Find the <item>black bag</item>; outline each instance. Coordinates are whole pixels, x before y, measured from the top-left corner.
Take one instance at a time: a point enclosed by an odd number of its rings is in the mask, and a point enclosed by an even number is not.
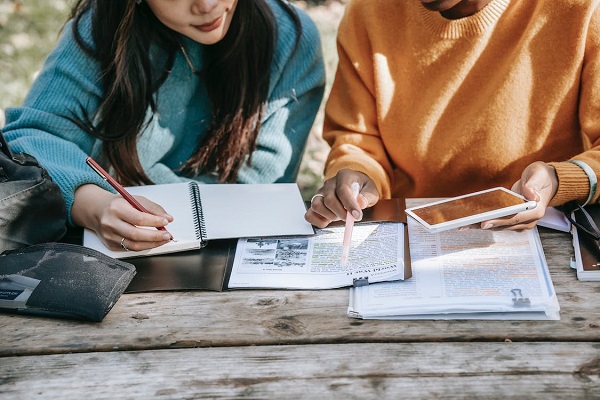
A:
[[[58,185],[52,181],[46,170],[41,167],[33,156],[23,153],[13,155],[0,131],[0,252],[40,243],[59,240],[66,233],[66,206]]]
[[[0,254],[0,311],[56,317],[84,319],[94,321],[101,321],[117,301],[136,273],[135,267],[128,263],[111,258],[97,251],[81,246],[63,243],[45,243],[7,252]]]

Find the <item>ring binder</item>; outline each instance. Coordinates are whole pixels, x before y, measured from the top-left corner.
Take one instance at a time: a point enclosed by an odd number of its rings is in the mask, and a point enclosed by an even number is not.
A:
[[[191,203],[195,205],[192,210],[194,222],[194,226],[197,240],[199,240],[201,247],[206,247],[208,240],[206,233],[206,227],[202,205],[199,188],[197,184],[190,182],[189,187]]]
[[[512,300],[514,305],[517,306],[523,306],[530,305],[531,303],[529,298],[525,297],[523,297],[521,289],[512,289],[511,292],[513,294],[513,298]]]
[[[354,278],[353,281],[353,286],[356,287],[367,286],[369,283],[369,278],[367,277],[360,277],[358,278]]]

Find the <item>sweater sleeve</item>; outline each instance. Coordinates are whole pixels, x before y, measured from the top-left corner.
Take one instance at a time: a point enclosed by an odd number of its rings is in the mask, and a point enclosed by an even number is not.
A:
[[[67,23],[57,46],[50,54],[21,107],[7,109],[4,133],[13,151],[29,153],[35,157],[48,171],[53,180],[58,184],[66,201],[69,218],[75,190],[83,184],[93,183],[113,192],[113,189],[87,166],[84,159],[93,151],[95,139],[77,126],[72,120],[85,120],[84,115],[93,115],[97,108],[102,94],[100,83],[98,66],[76,43],[72,30],[72,23]],[[89,18],[83,20],[80,26],[81,32],[89,32]],[[84,33],[84,40],[88,40],[90,35]]]
[[[579,121],[587,150],[572,158],[584,162],[592,168],[597,178],[600,179],[600,11],[597,5],[593,5],[596,9],[591,15],[587,30],[582,35],[585,39],[585,46],[584,57],[581,72],[579,110]],[[549,163],[554,167],[557,173],[559,184],[558,191],[549,205],[560,205],[572,200],[577,200],[583,204],[589,195],[590,185],[587,175],[579,166],[566,162]],[[600,198],[600,190],[597,190],[590,202],[596,203]]]
[[[373,65],[373,51],[365,21],[369,20],[369,3],[357,1],[349,4],[339,27],[337,41],[339,60],[336,75],[326,107],[323,134],[324,139],[332,146],[325,167],[325,179],[331,178],[344,168],[361,172],[373,179],[381,196],[388,199],[391,195],[391,187],[392,167],[379,131],[376,100],[375,73]]]
[[[246,164],[239,170],[238,183],[294,182],[296,178],[308,136],[323,97],[325,82],[324,64],[319,33],[315,25],[308,15],[296,8],[303,31],[297,43],[297,29],[291,18],[278,6],[274,6],[275,17],[278,23],[277,47],[274,56],[274,62],[271,68],[270,91],[268,102],[263,119],[263,124],[257,140],[257,150],[253,152],[250,166]]]

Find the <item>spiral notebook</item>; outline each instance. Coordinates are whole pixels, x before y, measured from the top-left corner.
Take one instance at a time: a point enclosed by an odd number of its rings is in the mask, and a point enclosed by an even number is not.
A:
[[[206,245],[210,240],[219,239],[289,235],[314,235],[313,227],[304,219],[306,208],[297,184],[293,183],[257,184],[198,184],[194,182],[128,187],[127,191],[135,196],[143,196],[159,204],[174,217],[174,221],[165,227],[173,235],[174,241],[155,248],[143,251],[113,251],[107,248],[93,231],[86,229],[83,235],[83,245],[99,251],[115,258],[126,258],[161,254],[198,249]]]

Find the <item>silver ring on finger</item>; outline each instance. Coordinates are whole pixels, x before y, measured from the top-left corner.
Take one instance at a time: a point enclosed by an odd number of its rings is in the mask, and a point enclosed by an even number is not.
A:
[[[125,238],[123,237],[120,242],[120,246],[126,251],[130,251],[130,249],[128,249],[125,245],[124,240],[125,242]]]
[[[312,197],[310,201],[311,205],[312,204],[314,200],[318,197],[322,197],[324,200],[324,195],[319,193],[318,193],[313,196]]]

